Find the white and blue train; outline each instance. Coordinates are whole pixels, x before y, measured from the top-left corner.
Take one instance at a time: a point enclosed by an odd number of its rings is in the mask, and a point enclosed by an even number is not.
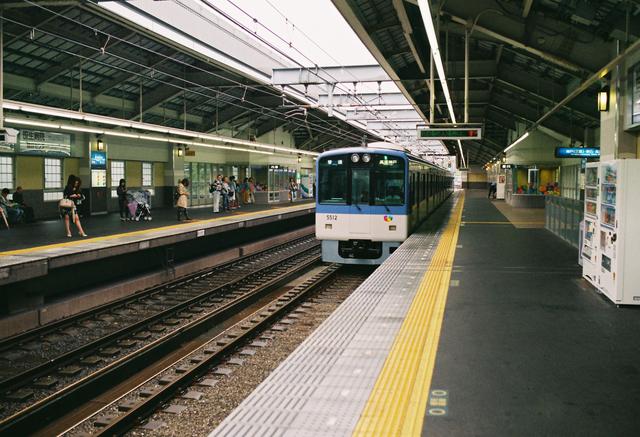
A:
[[[317,157],[316,236],[322,243],[322,261],[346,264],[381,264],[453,191],[453,173],[409,154],[401,147],[387,143],[372,143],[365,147],[335,149],[323,153]]]

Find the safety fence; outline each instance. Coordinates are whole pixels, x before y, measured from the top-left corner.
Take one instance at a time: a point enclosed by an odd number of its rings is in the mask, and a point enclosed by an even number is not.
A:
[[[556,196],[546,196],[545,209],[545,227],[552,232],[575,247],[579,249],[580,227],[580,223],[583,219],[584,201]]]

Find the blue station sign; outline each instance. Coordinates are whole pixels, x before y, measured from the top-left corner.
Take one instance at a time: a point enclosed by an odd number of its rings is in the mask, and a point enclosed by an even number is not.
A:
[[[555,147],[555,158],[596,158],[600,157],[600,148],[588,148],[566,147]]]

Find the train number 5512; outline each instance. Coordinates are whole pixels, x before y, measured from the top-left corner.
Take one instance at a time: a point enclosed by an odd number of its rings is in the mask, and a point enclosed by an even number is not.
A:
[[[326,220],[329,221],[337,221],[338,217],[337,215],[333,214],[327,214],[326,216]]]

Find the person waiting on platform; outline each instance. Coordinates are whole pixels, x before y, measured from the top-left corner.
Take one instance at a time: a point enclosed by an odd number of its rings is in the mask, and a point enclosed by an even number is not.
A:
[[[126,179],[120,179],[119,184],[117,188],[117,194],[119,207],[120,217],[121,221],[132,220],[131,213],[128,206],[127,198],[127,194]]]
[[[33,208],[27,205],[24,201],[23,189],[19,185],[13,195],[13,202],[19,205],[20,209],[22,209],[24,213],[24,218],[27,223],[34,222],[34,212]]]
[[[24,212],[17,203],[8,199],[8,196],[10,192],[8,188],[4,188],[1,192],[0,199],[0,208],[2,208],[5,216],[10,223],[14,224],[20,222],[20,221],[24,215]]]
[[[232,175],[229,179],[229,209],[235,209],[240,206],[236,204],[238,198],[236,195],[237,184],[235,178],[236,177]]]
[[[228,177],[224,176],[222,180],[222,210],[225,211],[230,211],[229,203],[230,193],[230,188],[229,181]]]
[[[489,187],[489,191],[488,198],[496,198],[497,190],[497,186],[496,182],[491,182]]]
[[[289,181],[289,188],[288,186],[289,192],[289,198],[290,202],[294,202],[297,198],[298,186],[294,179],[295,178],[290,178]]]
[[[250,177],[249,180],[249,199],[248,203],[250,204],[254,204],[255,202],[255,196],[256,186],[252,177]]]
[[[223,184],[222,183],[222,175],[218,174],[214,180],[210,185],[210,190],[209,190],[213,197],[213,213],[220,213],[220,204],[222,193]]]
[[[70,226],[70,219],[76,225],[79,235],[83,237],[89,236],[83,230],[77,210],[77,206],[80,205],[84,197],[81,192],[81,179],[73,175],[70,175],[63,193],[63,199],[69,200],[72,202],[67,204],[68,206],[61,205],[60,210],[60,214],[64,219],[66,234],[68,238],[72,237]]]
[[[186,221],[190,221],[191,219],[188,215],[187,209],[188,203],[188,198],[189,194],[187,188],[189,185],[189,181],[186,177],[179,182],[177,189],[177,201],[176,199],[177,217],[178,221],[182,221],[182,215],[184,215]]]

